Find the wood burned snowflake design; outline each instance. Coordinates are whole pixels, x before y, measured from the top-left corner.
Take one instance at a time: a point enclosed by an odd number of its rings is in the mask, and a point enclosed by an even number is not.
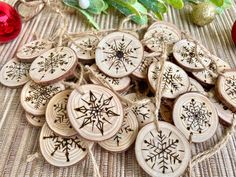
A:
[[[113,92],[106,88],[98,85],[94,85],[84,85],[80,87],[81,93],[85,93],[82,96],[76,89],[72,92],[69,98],[67,112],[68,110],[68,115],[73,126],[81,136],[87,139],[95,141],[101,141],[109,138],[113,136],[118,131],[121,126],[123,119],[123,109],[119,100]]]
[[[62,136],[66,137],[76,135],[77,133],[73,128],[71,124],[67,115],[67,104],[69,96],[71,92],[71,90],[66,90],[57,94],[53,97],[50,100],[47,106],[46,111],[46,120],[47,122],[49,127],[56,133]]]
[[[230,110],[235,111],[236,111],[236,71],[232,69],[231,70],[227,70],[224,72],[224,76],[219,76],[217,80],[217,87],[216,92],[217,90],[217,96]]]
[[[36,116],[29,113],[26,113],[26,118],[28,122],[32,125],[36,127],[42,127],[44,125],[45,121],[45,116]]]
[[[119,152],[127,150],[133,143],[135,140],[138,133],[138,130],[139,126],[135,116],[133,112],[128,112],[124,115],[124,119],[121,127],[119,131],[111,138],[107,140],[100,142],[99,143],[100,146],[109,151],[115,152]]]
[[[98,68],[95,64],[91,66],[91,68],[96,74],[107,82],[108,82],[111,87],[115,90],[117,91],[121,91],[128,87],[129,86],[131,81],[130,77],[127,76],[122,78],[114,78],[106,75],[98,69]],[[97,84],[99,83],[95,77],[91,74],[90,73],[89,77],[92,83]]]
[[[84,140],[78,136],[66,137],[59,136],[55,134],[52,130],[51,131],[47,125],[48,124],[44,124],[40,136],[40,147],[42,154],[47,161],[51,164],[55,166],[62,167],[64,167],[72,165],[78,162],[84,158],[87,155],[88,151],[88,147],[92,145],[92,143],[88,143],[90,142]]]
[[[45,112],[46,107],[49,100],[56,94],[64,89],[64,87],[62,84],[58,83],[46,86],[43,86],[38,84],[31,81],[32,82],[29,82],[23,87],[21,95],[21,103],[25,110],[30,113],[36,115],[43,115]]]
[[[0,72],[0,81],[3,85],[11,87],[19,86],[25,84],[29,79],[29,72],[30,64],[21,62],[16,59],[12,59],[6,63],[2,68]]]
[[[186,135],[186,138],[188,138],[190,134],[193,134],[192,138],[193,142],[201,142],[206,140],[213,136],[215,131],[216,131],[218,124],[218,117],[214,106],[210,100],[205,96],[199,93],[195,93],[191,92],[193,93],[187,93],[179,97],[176,102],[174,106],[173,113],[173,119],[176,126],[178,128]]]
[[[196,79],[197,79],[203,83],[209,84],[211,85],[215,85],[216,80],[218,75],[217,70],[220,72],[224,71],[226,69],[230,69],[230,65],[226,62],[217,57],[215,57],[215,59],[216,63],[212,61],[208,67],[208,69],[214,73],[215,73],[214,77],[211,73],[208,72],[210,71],[205,70],[197,72],[192,72],[192,73]]]
[[[184,172],[188,165],[190,158],[190,149],[189,144],[184,136],[172,125],[168,123],[164,122],[160,122],[160,131],[157,131],[154,123],[147,124],[146,126],[141,129],[137,137],[135,148],[136,156],[138,162],[141,167],[150,175],[156,177],[165,177],[169,176],[174,177],[180,176]]]
[[[96,52],[96,57],[95,57],[98,68],[106,74],[112,77],[123,77],[128,75],[134,71],[139,65],[141,62],[143,55],[143,49],[142,45],[138,39],[131,35],[127,33],[118,32],[114,32],[104,37],[99,43]]]
[[[49,50],[52,46],[52,43],[46,40],[42,39],[38,40],[36,40],[31,42],[24,45],[18,50],[16,55],[19,59],[23,60],[27,61],[25,60],[31,61],[31,59],[33,59],[44,53]]]
[[[58,81],[60,79],[64,78],[74,69],[75,69],[77,62],[76,56],[72,49],[71,49],[67,47],[57,47],[59,48],[54,48],[41,55],[36,59],[35,59],[30,68],[30,75],[33,80],[38,83],[50,83]]]
[[[174,44],[181,39],[181,33],[177,30],[171,27],[170,26],[165,28],[159,27],[157,26],[152,28],[148,30],[144,36],[144,40],[146,41],[147,47],[153,51],[158,52],[162,52],[163,50],[163,44],[166,44],[167,46],[167,51],[169,54],[172,50]]]
[[[76,46],[73,42],[71,45],[71,47],[75,52],[80,61],[85,60],[90,60],[95,58],[95,52],[97,45],[99,41],[99,40],[96,36],[90,35],[87,35],[80,37],[76,40],[75,39]]]
[[[164,71],[162,79],[162,87],[163,97],[170,98],[170,99],[174,98],[183,93],[187,91],[189,86],[189,80],[188,76],[184,70],[178,66],[170,62],[165,62],[164,69]],[[159,62],[157,63],[153,63],[149,68],[148,75],[148,79],[151,86],[154,91],[156,90],[156,86],[157,80],[159,76],[160,70],[160,64]]]
[[[207,58],[202,49],[202,46],[197,45],[197,55],[196,52],[196,46],[194,42],[191,42],[185,39],[176,43],[173,48],[173,54],[175,58],[179,65],[183,66],[186,70],[192,71],[193,70],[197,71],[205,69],[204,68],[204,67],[201,63],[202,62],[205,66],[208,66],[210,64],[211,60],[208,58]],[[201,60],[201,62],[200,61],[198,60]],[[197,56],[198,54],[198,58]]]
[[[143,79],[146,79],[147,77],[148,70],[149,66],[154,62],[152,61],[159,61],[158,57],[154,56],[156,57],[152,57],[144,56],[144,57],[141,62],[141,63],[138,67],[132,74],[133,75],[136,77]],[[147,55],[148,55],[148,53],[144,53]]]

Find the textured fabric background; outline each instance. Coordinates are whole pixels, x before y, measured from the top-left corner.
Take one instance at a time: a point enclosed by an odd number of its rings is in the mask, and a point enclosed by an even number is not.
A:
[[[87,158],[82,162],[67,168],[58,168],[50,165],[41,157],[31,163],[26,163],[27,155],[34,153],[38,151],[38,141],[40,130],[31,126],[26,122],[24,110],[21,107],[19,98],[21,92],[21,88],[15,89],[11,89],[0,85],[0,169],[0,176],[8,177],[39,176],[55,176],[63,177],[67,176],[90,177],[94,176],[91,159]],[[187,31],[202,42],[213,53],[225,60],[229,62],[232,66],[236,66],[236,49],[231,39],[231,27],[236,17],[236,6],[234,4],[232,9],[217,17],[215,21],[209,25],[201,28],[195,26],[190,23],[186,10],[178,11],[170,8],[167,15],[165,16],[165,20],[173,23],[183,30]],[[56,14],[48,13],[48,10],[44,10],[43,12],[29,22],[23,24],[22,31],[17,39],[9,43],[0,46],[0,68],[10,59],[13,57],[18,47],[25,43],[31,41],[33,34],[38,33],[40,37],[46,37],[54,33],[57,26],[60,21]],[[101,174],[105,177],[144,177],[148,176],[139,166],[136,161],[133,147],[126,152],[118,154],[109,153],[96,145],[94,149],[95,157],[100,168]],[[226,146],[218,153],[214,156],[204,161],[193,169],[193,177],[236,177],[236,132],[230,139]],[[102,28],[107,29],[116,27],[122,15],[115,12],[109,12],[109,15],[96,16],[96,20]],[[71,15],[67,17],[70,19],[69,31],[75,32],[88,30],[90,27],[81,15]],[[195,154],[209,148],[217,142],[222,135],[224,127],[220,125],[215,136],[208,141],[204,143],[197,144],[192,146],[192,153]],[[128,24],[126,27],[133,28],[135,24]],[[13,1],[8,2],[13,3]]]

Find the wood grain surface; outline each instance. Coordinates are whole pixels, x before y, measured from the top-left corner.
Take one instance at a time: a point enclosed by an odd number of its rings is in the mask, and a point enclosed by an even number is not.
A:
[[[39,176],[51,177],[55,176],[60,177],[91,177],[94,175],[92,161],[88,157],[80,163],[67,168],[61,168],[55,167],[47,163],[41,156],[32,162],[26,163],[27,155],[39,152],[39,144],[38,144],[40,129],[33,127],[26,121],[24,111],[20,104],[20,99],[21,88],[15,89],[10,89],[0,84],[0,176],[8,177]],[[192,25],[187,14],[189,10],[182,10],[180,11],[169,8],[168,13],[165,17],[165,20],[174,23],[181,29],[187,31],[202,42],[210,51],[224,60],[229,62],[231,66],[236,66],[236,49],[231,38],[231,28],[233,23],[236,18],[236,6],[234,1],[233,8],[224,12],[221,16],[217,16],[216,20],[209,25],[201,28]],[[54,33],[60,22],[60,18],[57,14],[51,13],[45,8],[44,11],[30,21],[23,24],[23,28],[18,38],[10,43],[0,45],[0,68],[15,55],[17,48],[23,44],[32,40],[34,32],[41,37],[46,37]],[[133,147],[129,150],[120,154],[110,153],[104,150],[96,144],[94,150],[94,154],[103,177],[146,177],[148,176],[137,164]],[[217,154],[199,164],[193,168],[192,177],[232,177],[236,176],[236,132],[229,140],[226,146]],[[107,29],[117,27],[119,21],[123,16],[119,13],[113,11],[109,11],[109,15],[104,15],[96,16],[95,19],[102,28]],[[91,28],[83,17],[79,15],[68,15],[69,22],[69,31],[76,32],[88,30]],[[224,127],[220,126],[213,138],[204,143],[192,145],[192,153],[196,154],[214,145],[222,135]],[[134,28],[135,24],[130,23],[124,26],[128,28]],[[9,0],[11,4],[14,2]]]

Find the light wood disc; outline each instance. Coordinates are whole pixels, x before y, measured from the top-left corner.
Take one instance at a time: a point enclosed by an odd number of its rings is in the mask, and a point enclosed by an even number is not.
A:
[[[30,80],[29,76],[29,72],[30,64],[26,63],[23,63],[18,60],[14,58],[10,60],[2,67],[2,68],[0,72],[0,82],[4,85],[10,87],[17,87],[23,85]]]
[[[42,127],[44,125],[45,121],[45,116],[44,115],[40,116],[36,116],[26,112],[25,114],[26,118],[27,121],[32,125],[36,127]]]
[[[148,124],[142,128],[139,132],[136,140],[135,149],[136,158],[139,164],[143,169],[145,171],[150,175],[154,177],[178,177],[182,175],[185,171],[191,158],[191,153],[190,146],[187,140],[181,132],[177,128],[170,124],[162,121],[159,122],[160,131],[157,131],[155,124],[153,123]]]
[[[143,56],[143,52],[144,50],[142,45],[140,41],[132,35],[127,33],[121,32],[115,32],[109,34],[102,39],[99,43],[97,47],[95,56],[96,63],[99,69],[107,75],[113,77],[117,78],[126,76],[132,73],[140,64],[142,60]]]
[[[195,142],[203,142],[207,140],[212,137],[215,133],[217,129],[219,121],[217,113],[215,107],[211,101],[205,96],[197,92],[190,92],[180,96],[176,101],[174,105],[173,112],[173,118],[175,126],[187,137],[185,138],[189,138],[190,134],[192,134],[192,141]]]
[[[114,136],[118,132],[121,127],[123,120],[124,116],[123,109],[122,105],[118,97],[110,90],[102,86],[90,84],[80,86],[79,91],[75,90],[71,93],[68,101],[67,110],[68,115],[71,123],[75,130],[84,138],[93,141],[102,141],[110,138]]]
[[[80,161],[85,158],[88,153],[88,148],[93,146],[93,143],[85,140],[78,136],[78,135],[70,137],[64,137],[57,135],[50,129],[46,123],[45,123],[41,130],[39,142],[40,145],[40,149],[43,156],[47,162],[54,166],[61,167],[65,167],[70,166]]]

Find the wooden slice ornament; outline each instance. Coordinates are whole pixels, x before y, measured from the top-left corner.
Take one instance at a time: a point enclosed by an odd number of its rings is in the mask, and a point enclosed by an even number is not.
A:
[[[146,56],[149,54],[146,52],[144,52],[144,55],[140,65],[138,67],[133,73],[132,71],[132,75],[140,79],[145,79],[147,78],[148,68],[153,62],[154,61],[159,61],[159,57],[158,56],[150,57]]]
[[[173,112],[173,118],[175,126],[187,137],[185,138],[189,138],[190,134],[192,134],[192,141],[197,143],[206,141],[214,135],[218,126],[219,121],[217,113],[215,107],[211,101],[205,96],[199,93],[195,92],[190,92],[180,96],[176,101],[174,105]]]
[[[93,141],[102,141],[110,138],[114,136],[119,130],[121,128],[124,116],[123,109],[122,105],[118,97],[110,90],[102,86],[90,84],[80,86],[79,91],[75,90],[71,93],[68,101],[67,110],[68,115],[71,123],[75,130],[84,138]]]
[[[74,50],[78,58],[81,62],[90,62],[95,59],[95,51],[97,47],[99,40],[99,38],[93,35],[89,34],[83,36],[81,36],[73,42],[77,43],[76,44],[72,43],[70,47]]]
[[[203,70],[203,71],[196,72],[192,72],[193,75],[196,79],[205,84],[211,85],[215,85],[215,83],[217,78],[211,74],[207,70]],[[218,68],[218,72],[221,72],[227,69],[230,69],[231,68],[229,64],[221,59],[217,57],[216,58],[216,64],[215,62],[211,62],[209,66],[208,67],[209,70],[216,74],[216,76],[218,75],[217,70]]]
[[[100,77],[105,80],[105,81],[109,83],[109,84],[114,90],[120,92],[118,91],[122,91],[124,90],[130,85],[131,79],[130,77],[126,76],[127,77],[118,78],[114,78],[106,75],[101,71],[99,69],[96,65],[97,64],[93,64],[90,68]],[[91,74],[89,74],[90,81],[94,84],[99,84],[99,81]]]
[[[155,29],[163,29],[161,30],[169,29],[175,31],[180,35],[181,35],[181,32],[177,26],[171,23],[164,21],[157,21],[155,22],[149,26],[148,30]]]
[[[23,63],[18,60],[14,58],[10,60],[2,67],[2,68],[0,72],[0,82],[4,85],[10,87],[17,87],[23,85],[30,80],[29,75],[30,64],[26,63]]]
[[[135,152],[136,158],[139,164],[143,169],[146,172],[150,175],[154,177],[178,177],[182,175],[185,171],[191,158],[191,153],[190,146],[187,140],[181,132],[177,128],[170,124],[160,120],[159,125],[160,130],[158,132],[154,123],[148,124],[141,129],[138,134],[135,145]]]
[[[37,1],[27,1],[27,4],[20,2],[21,1],[16,1],[16,3],[14,5],[15,8],[20,15],[23,21],[27,21],[34,17],[41,12],[41,11],[44,7],[45,4],[41,1],[35,0]]]
[[[72,136],[77,134],[77,133],[72,126],[67,115],[67,111],[66,109],[69,96],[71,92],[71,90],[66,90],[57,94],[51,98],[47,106],[46,111],[46,115],[45,113],[47,123],[51,130],[52,130],[57,134],[61,136],[67,137]]]
[[[132,111],[130,111],[124,115],[124,117],[122,125],[119,131],[111,138],[107,140],[99,142],[98,144],[105,149],[112,152],[121,152],[126,150],[132,145],[135,140],[138,133],[139,127],[136,117]]]
[[[203,50],[202,51],[203,46],[201,46],[197,45],[197,55],[196,52],[195,46],[196,47],[195,43],[186,39],[184,39],[176,43],[175,44],[173,48],[173,54],[178,64],[185,68],[185,70],[187,70],[191,72],[194,71],[199,71],[204,70],[204,66],[200,63],[202,62],[205,66],[208,66],[211,62],[211,61],[205,54]],[[201,62],[199,61],[200,59],[201,61]]]
[[[52,42],[49,41],[45,39],[39,39],[30,42],[24,45],[17,50],[16,57],[25,62],[31,62],[37,57],[43,54],[49,50],[50,50],[52,46]]]
[[[29,81],[23,88],[21,92],[21,104],[23,107],[27,112],[37,116],[38,115],[44,115],[45,113],[47,104],[52,97],[59,92],[63,90],[64,90],[64,85],[60,83],[50,84],[52,85],[44,86],[40,85],[32,81]]]
[[[126,76],[132,73],[140,64],[142,60],[143,56],[143,47],[141,43],[137,38],[130,34],[122,32],[113,32],[104,37],[99,43],[97,47],[95,57],[96,63],[99,69],[107,75],[113,77],[118,78]]]
[[[167,23],[161,23],[157,22],[150,26],[150,27],[144,36],[144,40],[146,41],[146,46],[151,50],[157,52],[162,52],[163,50],[163,43],[167,44],[168,48],[167,47],[167,52],[171,54],[173,46],[177,41],[181,40],[181,32],[177,28],[172,26]]]
[[[52,165],[59,167],[65,167],[70,166],[84,159],[88,153],[88,148],[91,148],[93,145],[93,143],[85,140],[83,139],[79,136],[78,135],[70,137],[64,137],[57,135],[50,129],[46,123],[45,123],[41,130],[39,142],[41,152],[46,161]]]
[[[173,99],[180,95],[180,94],[184,93],[188,90],[189,86],[189,78],[185,71],[183,69],[176,65],[168,61],[166,61],[164,65],[164,69],[162,81],[162,94],[164,98]],[[151,64],[148,71],[148,80],[152,90],[155,92],[156,88],[157,81],[161,66],[160,67],[160,62],[155,62]]]
[[[225,70],[224,75],[220,75],[217,80],[216,87],[216,95],[230,110],[235,111],[236,111],[236,70],[234,69],[230,69],[232,70]]]
[[[210,99],[215,106],[216,109],[219,117],[222,121],[228,125],[231,125],[232,123],[232,121],[235,116],[236,119],[236,112],[233,112],[226,106],[216,98],[214,97],[210,97]]]
[[[36,127],[42,127],[44,125],[45,121],[45,116],[36,116],[32,114],[26,112],[25,115],[26,116],[26,120],[32,125]]]
[[[153,121],[155,117],[154,113],[155,111],[155,107],[154,103],[150,101],[151,102],[143,103],[136,105],[132,108],[132,112],[134,113],[139,124],[139,126],[140,128]],[[145,99],[145,97],[141,96],[139,96],[135,93],[132,93],[125,95],[125,98],[129,99],[133,101],[137,101],[143,99]]]
[[[54,48],[46,52],[35,59],[30,68],[30,72],[29,73],[31,78],[37,83],[42,83],[46,84],[50,83],[54,83],[65,78],[73,73],[75,68],[77,64],[77,59],[75,54],[73,50],[67,47],[57,47],[59,48]]]
[[[205,95],[206,95],[206,93],[204,89],[201,84],[194,79],[190,77],[189,76],[190,82],[190,84],[188,90],[190,92],[199,92]]]

